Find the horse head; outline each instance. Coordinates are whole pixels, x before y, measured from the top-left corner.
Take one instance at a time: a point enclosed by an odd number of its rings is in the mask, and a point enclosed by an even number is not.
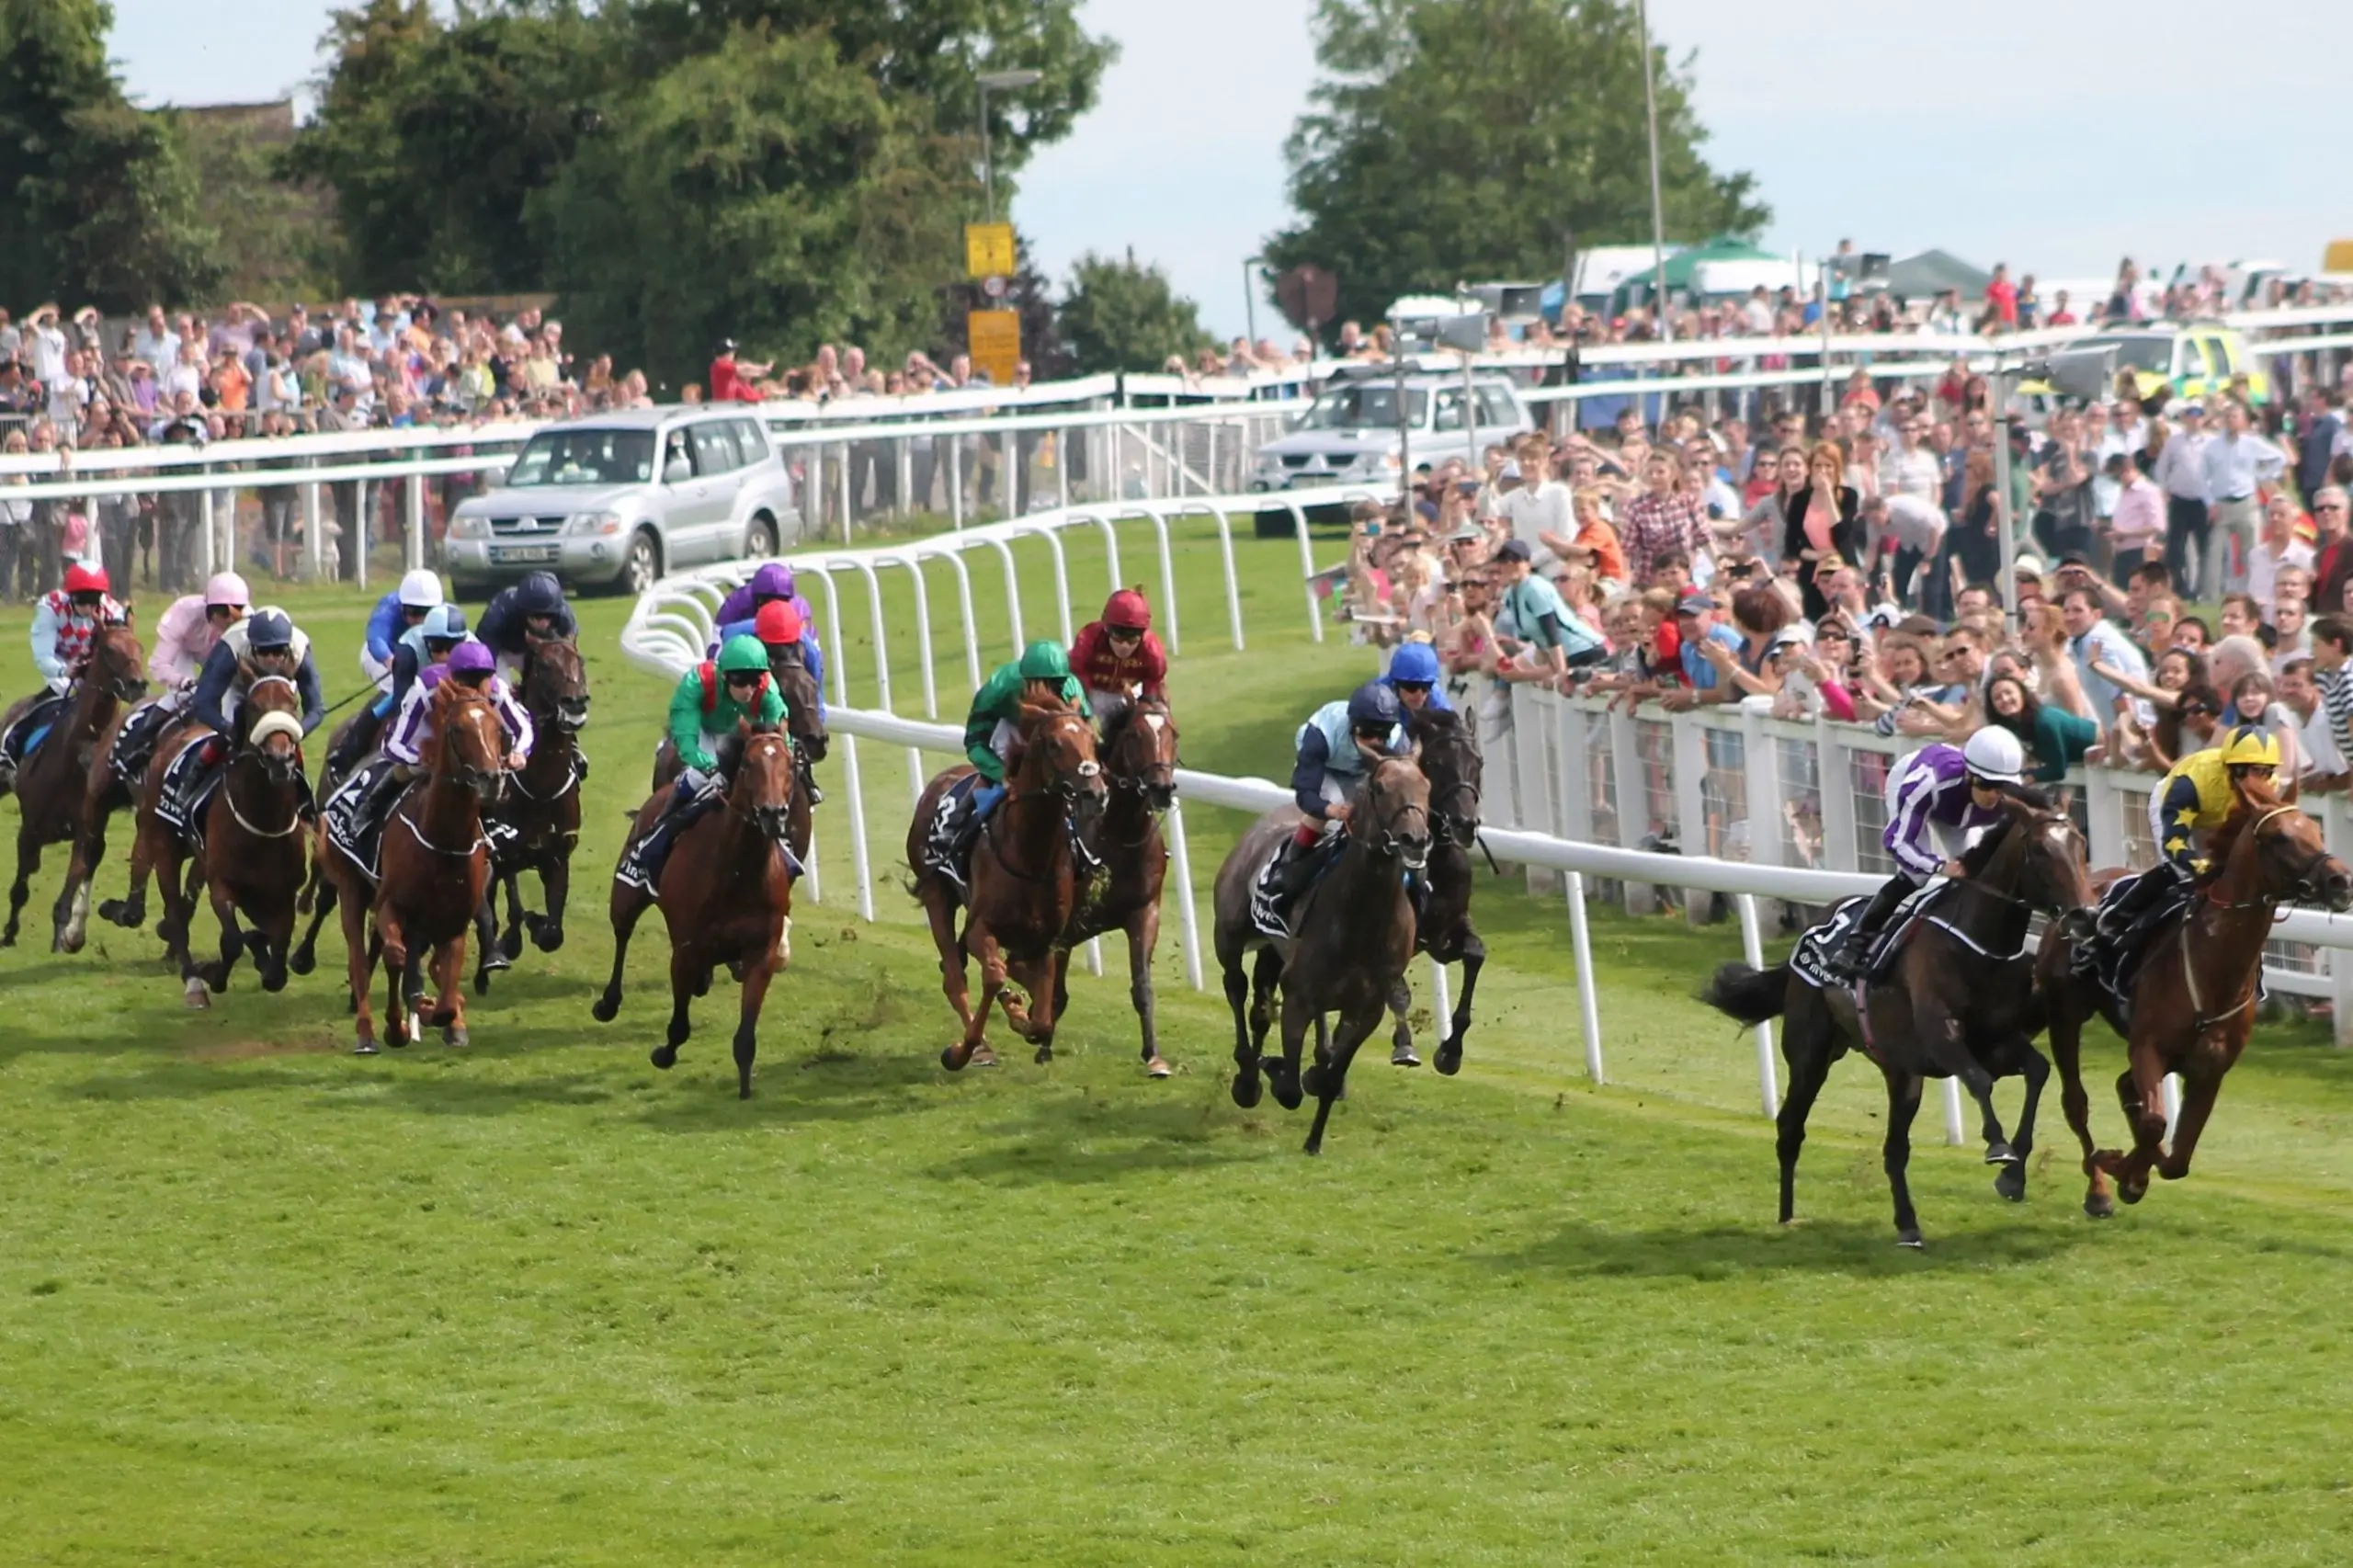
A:
[[[769,663],[770,676],[787,707],[787,723],[795,750],[813,763],[823,761],[827,749],[827,733],[820,708],[822,697],[813,676],[804,662],[798,644],[771,653]]]
[[[282,676],[258,677],[248,689],[239,711],[239,751],[256,758],[270,787],[283,787],[296,780],[301,767],[301,699],[296,683]]]
[[[1417,760],[1429,786],[1431,825],[1434,833],[1467,849],[1475,842],[1481,822],[1483,760],[1473,733],[1458,711],[1426,707],[1408,710],[1408,731],[1417,747]]]
[[[1108,788],[1097,753],[1093,728],[1082,714],[1055,699],[1040,703],[1023,703],[1021,710],[1021,747],[1017,768],[1022,794],[1051,793],[1059,797],[1067,812],[1083,825],[1098,816],[1108,799]]]
[[[2242,881],[2234,892],[2238,899],[2260,898],[2325,905],[2337,914],[2353,910],[2353,871],[2327,849],[2318,824],[2299,808],[2281,800],[2271,788],[2252,780],[2241,785],[2236,805],[2211,845],[2212,860],[2223,869],[2223,877],[2254,878],[2253,890]]]
[[[727,801],[730,808],[749,821],[772,843],[782,844],[786,838],[796,768],[791,740],[786,733],[773,724],[755,724],[748,720],[741,722],[737,733],[722,743],[722,767],[732,780]]]
[[[148,684],[143,673],[144,653],[142,642],[129,624],[112,624],[100,629],[93,640],[85,679],[125,703],[135,701],[144,694]]]
[[[537,722],[567,734],[575,733],[588,722],[590,700],[585,666],[574,643],[567,640],[551,639],[529,642],[522,671],[522,702]]]
[[[2053,808],[2040,792],[2022,787],[2017,793],[2006,793],[2001,803],[2003,817],[1962,858],[1968,877],[2029,908],[2060,915],[2091,907],[2097,900],[2087,868],[2083,837],[2065,811]]]
[[[485,695],[453,679],[445,679],[433,690],[429,726],[430,735],[419,756],[435,779],[453,782],[470,790],[483,803],[494,802],[501,795],[506,776],[500,720]]]
[[[1421,768],[1413,759],[1392,757],[1379,762],[1368,776],[1347,830],[1379,857],[1402,858],[1407,869],[1420,869],[1427,862],[1431,838],[1430,784]]]
[[[1112,788],[1137,792],[1147,809],[1155,812],[1167,811],[1176,799],[1178,734],[1165,701],[1155,698],[1141,698],[1126,706],[1111,723],[1107,733],[1106,767]]]

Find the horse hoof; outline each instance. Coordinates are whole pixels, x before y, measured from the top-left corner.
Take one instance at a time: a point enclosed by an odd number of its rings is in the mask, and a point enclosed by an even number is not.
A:
[[[1897,1243],[1900,1246],[1914,1250],[1925,1250],[1925,1242],[1921,1233],[1915,1227],[1899,1232]]]
[[[1452,1076],[1458,1074],[1461,1067],[1462,1053],[1459,1046],[1442,1045],[1435,1055],[1433,1065],[1439,1075]]]
[[[1997,1142],[1987,1146],[1983,1162],[1987,1165],[2016,1165],[2019,1158],[2006,1142]]]
[[[675,1047],[665,1044],[654,1049],[650,1055],[650,1061],[657,1070],[667,1071],[675,1067],[677,1058],[677,1052]]]
[[[261,980],[262,990],[268,994],[276,994],[283,991],[287,984],[287,972],[284,967],[277,967],[266,971]]]
[[[939,1057],[940,1064],[945,1071],[951,1073],[961,1072],[967,1064],[967,1057],[960,1044],[943,1048]]]
[[[1322,1062],[1311,1062],[1304,1070],[1301,1077],[1301,1085],[1305,1094],[1323,1097],[1332,1076]]]
[[[1256,1108],[1260,1102],[1263,1093],[1263,1085],[1259,1074],[1254,1070],[1245,1072],[1238,1071],[1231,1085],[1232,1097],[1239,1108],[1248,1109]]]
[[[2127,1205],[2136,1205],[2146,1196],[2147,1187],[2145,1183],[2135,1185],[2119,1183],[2118,1194]]]
[[[362,1035],[357,1038],[354,1048],[354,1054],[363,1056],[378,1054],[381,1049],[372,1038]]]
[[[183,1000],[185,1007],[194,1010],[204,1010],[210,1008],[210,998],[204,980],[200,976],[191,975],[185,981]]]
[[[616,994],[608,993],[600,995],[592,1005],[592,1017],[597,1021],[609,1024],[617,1017],[620,998]]]
[[[98,913],[101,917],[119,926],[132,926],[135,923],[129,916],[124,901],[109,899],[99,903]]]
[[[993,1048],[984,1042],[972,1049],[968,1059],[968,1066],[993,1067],[999,1064],[999,1059]]]
[[[315,966],[315,954],[310,948],[299,949],[288,958],[287,967],[293,974],[306,976],[313,972]]]
[[[2105,1193],[2089,1195],[2084,1201],[2083,1208],[2086,1216],[2095,1220],[2104,1220],[2115,1217],[2115,1205],[2113,1199]]]
[[[1173,1066],[1155,1052],[1145,1063],[1145,1073],[1149,1079],[1165,1079],[1173,1075]]]
[[[486,969],[478,970],[473,981],[473,990],[478,996],[486,995],[490,986],[490,971]]]
[[[1052,1048],[1050,1042],[1039,1044],[1034,1054],[1034,1062],[1040,1064],[1051,1062],[1053,1059]]]
[[[502,961],[491,967],[506,968],[522,951],[523,933],[517,929],[511,929],[502,934],[494,950]]]
[[[1278,1104],[1287,1110],[1297,1110],[1304,1098],[1299,1081],[1295,1078],[1276,1078],[1272,1085],[1273,1092]]]
[[[560,925],[543,924],[534,932],[533,940],[539,949],[546,953],[557,952],[563,946],[564,939],[564,930]]]
[[[1423,1064],[1411,1044],[1396,1046],[1392,1051],[1392,1064],[1399,1067],[1416,1068]]]
[[[466,1028],[453,1024],[444,1028],[443,1039],[446,1045],[455,1048],[464,1048],[470,1046],[470,1033]]]
[[[2021,1163],[2014,1163],[2005,1166],[1997,1175],[1994,1183],[1995,1189],[1999,1196],[2011,1202],[2021,1202],[2025,1199],[2027,1187],[2025,1168]]]

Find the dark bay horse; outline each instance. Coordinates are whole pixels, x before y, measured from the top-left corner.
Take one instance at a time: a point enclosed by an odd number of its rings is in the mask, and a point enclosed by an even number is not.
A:
[[[2023,1199],[2036,1110],[2050,1064],[2030,1043],[2044,1024],[2027,935],[2036,912],[2069,918],[2093,900],[2080,837],[2065,812],[2049,809],[2038,799],[2008,798],[2003,819],[1963,856],[1963,870],[1916,926],[1887,973],[1869,988],[1863,1017],[1849,987],[1815,988],[1785,962],[1762,971],[1739,961],[1721,967],[1700,998],[1746,1025],[1783,1017],[1781,1048],[1790,1071],[1789,1093],[1777,1117],[1780,1221],[1792,1220],[1795,1174],[1810,1112],[1833,1064],[1853,1048],[1867,1053],[1884,1074],[1889,1105],[1882,1161],[1893,1192],[1899,1243],[1909,1247],[1924,1244],[1907,1183],[1911,1128],[1927,1078],[1958,1077],[1981,1109],[1986,1164],[2000,1165],[1995,1187],[2005,1199]],[[2028,1087],[2015,1142],[2006,1135],[1990,1099],[1994,1078],[2023,1074]]]
[[[916,806],[905,846],[916,899],[924,905],[940,961],[943,990],[963,1026],[961,1038],[941,1051],[941,1064],[951,1072],[996,1061],[983,1038],[992,1006],[1002,1006],[1014,1033],[1035,1046],[1037,1061],[1049,1061],[1068,958],[1068,936],[1093,869],[1084,863],[1107,802],[1107,789],[1088,720],[1056,699],[1022,707],[1021,744],[1007,769],[1008,790],[972,848],[971,894],[961,935],[956,921],[962,901],[949,880],[925,868],[925,853],[941,794],[974,770],[961,763],[932,778]],[[967,957],[981,962],[983,999],[976,1009],[969,996]],[[1018,981],[1026,1002],[1008,981]]]
[[[2052,1054],[2060,1070],[2063,1111],[2079,1142],[2088,1184],[2084,1210],[2095,1219],[2114,1214],[2109,1178],[2128,1204],[2144,1197],[2152,1169],[2167,1181],[2185,1177],[2222,1080],[2244,1050],[2253,1026],[2262,953],[2281,902],[2324,903],[2340,914],[2353,907],[2353,872],[2327,851],[2317,825],[2297,807],[2251,782],[2209,847],[2215,869],[2183,916],[2150,938],[2133,981],[2129,1016],[2097,982],[2073,974],[2073,931],[2045,941],[2036,970],[2048,1006]],[[2096,1013],[2128,1041],[2128,1066],[2115,1088],[2134,1141],[2130,1153],[2095,1149],[2080,1062],[2081,1031]],[[2171,1149],[2165,1149],[2163,1083],[2168,1072],[2182,1074],[2183,1096]]]
[[[1485,949],[1470,919],[1473,885],[1472,850],[1476,846],[1482,811],[1483,761],[1472,727],[1455,710],[1427,708],[1406,710],[1407,726],[1430,790],[1432,849],[1421,879],[1423,891],[1416,924],[1416,948],[1440,964],[1461,962],[1462,988],[1434,1060],[1436,1070],[1446,1076],[1458,1073]],[[1402,978],[1389,1003],[1394,1017],[1394,1061],[1411,1066],[1412,1040],[1407,1017],[1411,1003],[1411,986]]]
[[[135,701],[145,690],[143,647],[129,625],[103,627],[96,635],[71,701],[54,722],[52,730],[17,772],[14,788],[20,810],[16,870],[5,929],[0,929],[0,947],[15,945],[30,884],[46,846],[78,837],[83,828],[88,778],[100,740],[118,722],[125,704]],[[89,884],[70,885],[60,907],[60,928],[85,921]],[[104,855],[102,839],[92,865]]]
[[[1160,901],[1168,858],[1160,819],[1176,800],[1178,733],[1165,699],[1139,698],[1123,708],[1106,729],[1103,760],[1109,795],[1093,846],[1105,869],[1076,910],[1067,946],[1117,930],[1127,936],[1131,1002],[1142,1027],[1141,1052],[1148,1077],[1167,1078],[1174,1071],[1158,1048],[1151,967],[1160,923]],[[1056,1016],[1066,1011],[1066,990],[1057,989]],[[1057,975],[1066,976],[1066,962]]]
[[[503,725],[484,695],[449,679],[433,689],[420,762],[425,778],[408,787],[385,821],[376,879],[335,844],[321,823],[317,852],[327,877],[316,918],[321,920],[340,903],[358,1054],[372,1054],[378,1050],[369,993],[379,945],[388,975],[388,1043],[401,1048],[414,1037],[428,956],[438,996],[430,1018],[452,1047],[470,1043],[463,1006],[462,971],[466,942],[490,880],[490,851],[483,825],[483,810],[500,797],[506,778]]]
[[[1379,1023],[1415,952],[1416,920],[1405,874],[1425,867],[1432,838],[1429,783],[1414,760],[1392,757],[1376,764],[1358,793],[1346,830],[1347,843],[1335,865],[1301,896],[1290,918],[1293,938],[1270,938],[1256,929],[1250,912],[1252,884],[1282,837],[1294,832],[1303,819],[1289,805],[1260,818],[1228,854],[1215,882],[1215,945],[1236,1028],[1234,1102],[1245,1109],[1257,1104],[1270,991],[1279,979],[1283,1062],[1265,1070],[1279,1104],[1291,1110],[1311,1092],[1319,1102],[1304,1151],[1319,1153],[1331,1107],[1342,1094],[1353,1054]],[[1302,1076],[1300,1065],[1305,1030],[1312,1021],[1318,1036],[1315,1062]],[[1254,949],[1260,953],[1255,975],[1245,980],[1245,962]],[[1339,1014],[1337,1028],[1327,1035],[1325,1015]]]
[[[670,939],[673,1007],[665,1041],[650,1055],[656,1069],[670,1070],[690,1031],[689,1003],[708,991],[717,966],[725,963],[742,983],[739,1023],[733,1040],[741,1098],[751,1097],[758,1017],[774,973],[788,961],[791,881],[782,852],[798,775],[790,738],[779,729],[748,725],[722,743],[721,771],[730,778],[723,809],[709,812],[679,833],[659,874],[659,900]],[[596,1019],[609,1023],[619,1015],[627,949],[635,926],[654,897],[615,878],[609,907],[616,944],[609,982],[591,1009]],[[642,804],[631,837],[646,833],[668,806],[667,784]]]
[[[485,815],[494,846],[493,894],[484,901],[480,938],[485,965],[494,942],[508,960],[519,956],[526,932],[543,953],[560,950],[564,939],[563,917],[569,892],[569,863],[578,841],[581,818],[580,787],[586,770],[578,735],[589,718],[590,696],[582,659],[574,642],[550,639],[531,642],[520,668],[518,698],[532,721],[535,744],[523,769],[509,778],[507,790]],[[544,915],[524,908],[519,881],[526,871],[539,874],[547,908]],[[503,935],[494,924],[495,891],[503,883],[507,918]],[[491,970],[477,968],[476,992],[486,991]]]

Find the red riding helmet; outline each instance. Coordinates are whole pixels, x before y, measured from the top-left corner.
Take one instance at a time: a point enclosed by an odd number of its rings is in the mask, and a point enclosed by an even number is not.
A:
[[[63,575],[63,591],[69,596],[80,594],[105,594],[110,591],[110,584],[107,573],[100,567],[95,567],[77,563],[67,568]]]
[[[1115,630],[1142,631],[1149,630],[1151,618],[1148,603],[1140,589],[1120,589],[1111,595],[1106,606],[1101,619],[1107,628]]]
[[[796,644],[802,641],[803,622],[799,609],[788,599],[773,599],[760,606],[754,619],[754,634],[763,645],[775,646]]]

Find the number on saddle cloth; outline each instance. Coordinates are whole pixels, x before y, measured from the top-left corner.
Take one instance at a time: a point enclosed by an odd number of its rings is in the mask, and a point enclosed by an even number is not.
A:
[[[381,846],[392,803],[400,792],[385,783],[396,766],[390,758],[379,758],[365,766],[337,787],[322,810],[329,840],[374,881],[379,879]]]
[[[218,790],[222,775],[221,769],[210,767],[204,755],[219,743],[212,737],[185,744],[168,764],[158,799],[156,815],[167,827],[191,840],[199,830],[213,793]]]

